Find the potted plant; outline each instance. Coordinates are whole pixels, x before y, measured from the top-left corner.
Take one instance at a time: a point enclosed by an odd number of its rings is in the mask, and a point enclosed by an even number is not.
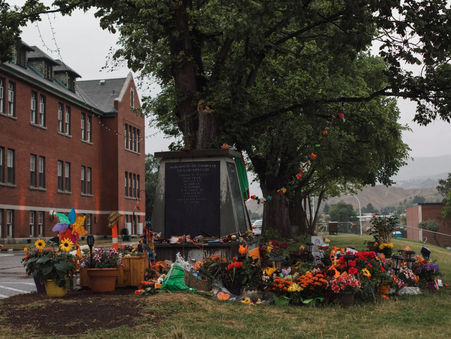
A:
[[[97,292],[111,292],[115,290],[116,286],[116,280],[118,276],[118,269],[121,264],[122,255],[114,248],[97,248],[92,255],[86,255],[82,257],[80,264],[81,268],[87,268],[87,272],[89,277],[89,284],[92,291]]]
[[[361,283],[357,277],[351,274],[344,273],[330,281],[330,287],[332,291],[340,297],[339,299],[342,306],[344,307],[353,306],[355,299],[355,294],[359,291],[361,287]]]
[[[48,296],[58,297],[65,295],[67,292],[66,286],[69,279],[75,268],[75,257],[69,253],[72,249],[73,243],[68,239],[63,239],[60,244],[60,248],[46,247],[46,244],[44,240],[39,240],[35,242],[36,249],[28,250],[23,262],[26,268],[27,273],[32,275],[38,281],[41,283],[45,283],[45,290]]]

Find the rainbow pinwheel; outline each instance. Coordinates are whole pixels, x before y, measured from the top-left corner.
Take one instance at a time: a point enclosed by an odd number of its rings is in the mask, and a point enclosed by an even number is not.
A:
[[[64,239],[68,239],[74,244],[77,249],[77,256],[80,251],[78,241],[79,237],[87,234],[86,229],[82,226],[87,216],[76,216],[75,210],[76,209],[72,208],[68,215],[61,213],[56,213],[57,218],[58,216],[59,222],[52,229],[53,232],[58,232],[59,234],[60,241]]]

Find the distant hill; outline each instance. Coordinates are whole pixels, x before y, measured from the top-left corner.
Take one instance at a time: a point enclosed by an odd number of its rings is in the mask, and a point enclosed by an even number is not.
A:
[[[446,178],[451,171],[451,155],[443,155],[445,156],[427,157],[420,157],[409,160],[407,164],[400,169],[398,173],[393,179],[396,183],[396,185],[405,188],[413,188],[436,187],[439,179]]]
[[[377,185],[373,187],[369,186],[366,187],[356,195],[360,202],[363,209],[369,202],[376,208],[378,209],[389,206],[399,206],[399,204],[412,199],[416,196],[423,196],[426,200],[426,202],[441,202],[442,198],[435,187],[429,188],[424,188],[406,189],[399,187],[388,187],[381,185]],[[329,199],[326,201],[329,205],[334,204],[340,201],[344,201],[347,203],[352,204],[355,209],[358,209],[358,202],[353,196],[342,196]]]

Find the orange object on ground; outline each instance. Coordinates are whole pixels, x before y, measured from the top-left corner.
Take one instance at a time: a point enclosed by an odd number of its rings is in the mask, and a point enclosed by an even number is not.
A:
[[[252,258],[258,260],[259,264],[260,262],[260,252],[258,247],[254,249],[248,251],[248,255]]]

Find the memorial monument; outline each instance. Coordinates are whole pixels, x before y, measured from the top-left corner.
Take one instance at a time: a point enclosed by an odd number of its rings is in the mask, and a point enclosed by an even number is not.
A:
[[[154,208],[152,216],[152,224],[155,232],[161,232],[163,237],[168,238],[172,236],[190,235],[194,237],[200,235],[207,237],[221,237],[229,234],[242,233],[250,229],[250,222],[242,193],[235,160],[241,161],[241,155],[237,152],[230,150],[196,150],[192,151],[163,152],[155,153],[155,156],[161,159]]]

